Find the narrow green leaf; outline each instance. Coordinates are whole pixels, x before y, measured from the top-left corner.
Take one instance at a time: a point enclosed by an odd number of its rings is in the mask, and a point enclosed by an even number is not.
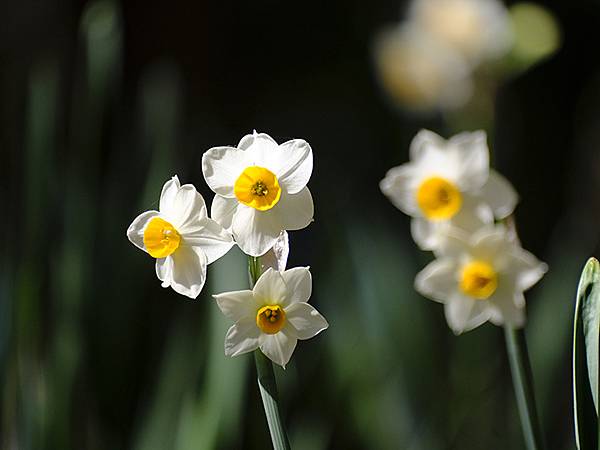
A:
[[[598,448],[598,370],[600,319],[600,263],[594,258],[590,258],[584,268],[580,280],[577,293],[574,323],[573,349],[574,411],[576,442],[579,450]]]

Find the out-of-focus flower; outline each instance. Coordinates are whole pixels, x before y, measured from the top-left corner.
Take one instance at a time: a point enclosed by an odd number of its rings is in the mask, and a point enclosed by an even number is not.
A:
[[[520,2],[512,5],[509,10],[515,32],[515,41],[513,49],[514,58],[524,67],[536,63],[542,59],[554,53],[561,46],[561,35],[560,28],[555,17],[549,10],[538,4],[526,2]]]
[[[509,50],[512,43],[512,30],[508,12],[502,2],[495,0],[414,0],[410,9],[408,20],[433,39],[447,46],[448,51],[454,51],[460,53],[470,64],[477,64],[483,60],[494,59],[504,54]]]
[[[376,38],[374,48],[375,63],[381,85],[392,98],[401,105],[417,111],[444,110],[460,107],[469,99],[472,89],[472,83],[470,77],[470,69],[463,57],[453,52],[449,52],[445,46],[440,44],[416,27],[407,24],[383,32]]]
[[[132,223],[127,231],[127,236],[132,243],[156,259],[156,273],[165,288],[170,286],[178,293],[194,299],[198,296],[205,282],[207,265],[213,262],[228,252],[234,244],[231,234],[207,216],[207,211],[204,200],[191,183],[181,186],[178,177],[174,176],[163,187],[160,198],[159,211],[147,211],[139,215]]]
[[[214,296],[221,311],[235,323],[227,332],[225,340],[225,354],[231,357],[259,349],[274,362],[284,367],[289,361],[299,339],[304,340],[313,337],[328,327],[327,321],[315,308],[308,304],[312,289],[312,279],[308,268],[299,267],[282,272],[268,268],[257,281],[253,290],[247,290],[223,293]]]
[[[216,194],[211,207],[211,216],[224,227],[231,230],[237,243],[244,252],[251,256],[262,256],[273,246],[283,230],[297,230],[306,227],[313,219],[314,208],[311,194],[306,185],[312,173],[313,162],[312,149],[306,141],[299,139],[291,140],[279,145],[267,134],[254,132],[242,138],[237,148],[231,147],[216,147],[209,150],[203,155],[202,162],[203,173],[207,183]]]
[[[506,324],[515,327],[523,327],[525,322],[525,300],[523,292],[538,282],[547,270],[547,266],[513,240],[502,225],[482,228],[471,237],[457,230],[451,230],[435,253],[437,258],[418,274],[415,281],[415,289],[425,296],[435,301],[444,303],[446,319],[453,332],[457,334],[470,330],[489,320],[496,325]]]
[[[486,134],[482,131],[462,133],[454,136],[447,141],[431,131],[422,130],[413,139],[410,149],[410,162],[390,169],[380,184],[380,188],[396,207],[413,218],[411,226],[413,238],[422,249],[429,250],[436,248],[448,227],[456,227],[469,232],[474,232],[484,225],[493,223],[494,218],[501,219],[511,214],[518,200],[517,194],[506,179],[489,168],[489,152],[486,141]]]

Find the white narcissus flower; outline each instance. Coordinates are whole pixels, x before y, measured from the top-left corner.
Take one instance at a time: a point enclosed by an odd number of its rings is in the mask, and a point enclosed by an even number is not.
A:
[[[380,184],[380,188],[396,207],[413,218],[411,225],[412,235],[419,247],[425,250],[431,250],[437,247],[447,228],[453,226],[469,232],[474,232],[484,225],[494,223],[494,218],[501,219],[511,214],[518,200],[516,192],[507,180],[499,174],[489,168],[489,152],[486,141],[486,134],[482,131],[462,133],[454,136],[447,141],[431,131],[422,130],[414,138],[410,147],[410,162],[390,169]]]
[[[483,60],[492,59],[501,56],[509,50],[513,40],[513,33],[507,9],[501,1],[495,0],[414,0],[410,10],[409,19],[413,25],[421,29],[431,37],[447,47],[449,51],[454,51],[459,53],[474,65]]]
[[[269,268],[261,276],[252,290],[246,290],[222,293],[214,296],[221,311],[235,323],[227,332],[225,340],[225,355],[235,356],[259,349],[270,359],[283,367],[288,363],[299,339],[304,340],[313,337],[328,327],[327,321],[316,309],[307,303],[311,294],[312,282],[309,269],[303,266],[280,272]]]
[[[156,273],[165,288],[170,286],[180,294],[193,298],[198,296],[205,282],[207,265],[213,262],[228,252],[234,244],[231,234],[216,222],[208,217],[204,200],[191,183],[181,186],[178,177],[174,175],[163,187],[160,198],[159,211],[147,211],[139,215],[132,223],[127,231],[127,236],[132,243],[156,259]]]
[[[211,216],[224,227],[231,230],[237,243],[243,252],[251,256],[261,256],[271,249],[282,231],[303,229],[313,220],[314,208],[311,194],[306,185],[311,175],[313,166],[313,157],[311,148],[306,141],[299,139],[291,140],[279,145],[267,134],[254,132],[242,138],[237,147],[216,147],[209,150],[203,155],[202,162],[203,174],[208,185],[216,194],[211,207]]]
[[[489,320],[496,325],[507,325],[518,328],[523,327],[525,323],[525,299],[523,293],[540,280],[547,270],[547,265],[539,261],[535,256],[521,248],[504,226],[498,225],[482,228],[471,237],[457,230],[452,230],[439,248],[435,250],[436,259],[418,274],[415,281],[416,290],[432,300],[444,303],[446,319],[451,329],[457,334],[470,330]]]

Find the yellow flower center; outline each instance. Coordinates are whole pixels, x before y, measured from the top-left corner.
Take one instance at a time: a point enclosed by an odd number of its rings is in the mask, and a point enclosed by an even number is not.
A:
[[[462,205],[462,195],[456,186],[452,183],[443,178],[437,177],[431,177],[422,182],[417,191],[416,195],[418,205],[427,219],[434,220],[444,220],[449,219],[458,213]]]
[[[269,170],[265,168],[257,166],[248,166],[242,173],[235,182],[234,189],[235,195],[240,202],[261,211],[269,210],[277,204],[281,195],[281,189],[276,176]]]
[[[498,285],[498,279],[496,271],[489,263],[481,261],[472,261],[464,266],[462,270],[460,282],[460,288],[463,293],[475,299],[482,300],[489,298],[496,290]]]
[[[261,330],[263,332],[267,334],[276,334],[282,329],[285,324],[286,319],[285,312],[279,305],[268,305],[259,309],[257,313],[256,320],[257,325]]]
[[[155,258],[163,258],[168,256],[175,252],[180,245],[181,237],[174,227],[168,222],[158,217],[151,220],[146,227],[143,238],[144,245],[149,254]]]

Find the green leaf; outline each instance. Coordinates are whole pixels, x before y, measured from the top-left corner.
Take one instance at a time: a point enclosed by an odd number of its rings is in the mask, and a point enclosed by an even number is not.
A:
[[[600,263],[594,258],[590,258],[584,268],[580,280],[577,293],[574,323],[573,353],[574,407],[575,430],[577,446],[579,450],[598,448],[598,373],[599,351],[600,317]]]

